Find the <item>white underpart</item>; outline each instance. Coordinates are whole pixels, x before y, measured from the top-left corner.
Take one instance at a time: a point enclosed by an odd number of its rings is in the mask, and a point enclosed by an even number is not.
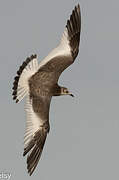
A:
[[[18,83],[17,94],[17,98],[20,102],[24,97],[24,96],[28,94],[29,92],[29,88],[28,81],[31,76],[37,72],[38,68],[38,62],[36,58],[35,58],[29,62],[27,66],[26,66],[22,72],[22,75],[21,73],[19,81]]]
[[[71,56],[70,46],[69,43],[69,39],[67,29],[66,27],[65,30],[63,34],[59,45],[48,54],[48,56],[47,56],[40,62],[39,67],[39,68],[44,65],[48,62],[53,58],[59,56]]]
[[[26,98],[25,110],[26,112],[26,128],[24,138],[24,146],[27,147],[27,146],[32,139],[34,135],[34,133],[40,129],[42,124],[43,124],[42,121],[42,120],[34,111],[32,105],[32,99],[30,99],[29,94]]]

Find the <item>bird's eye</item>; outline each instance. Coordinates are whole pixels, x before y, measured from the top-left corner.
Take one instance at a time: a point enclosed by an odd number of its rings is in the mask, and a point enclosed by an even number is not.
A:
[[[68,93],[68,90],[66,89],[63,91],[66,93]]]

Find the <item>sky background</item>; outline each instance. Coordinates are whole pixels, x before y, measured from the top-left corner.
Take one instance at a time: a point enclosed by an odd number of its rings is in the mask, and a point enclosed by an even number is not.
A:
[[[32,0],[1,0],[0,3],[0,93],[0,112],[0,172],[11,173],[11,180],[29,179],[52,180],[70,180],[74,179],[87,180],[119,180],[119,23],[118,19],[119,15],[119,0],[89,0],[91,1],[83,0],[52,0],[48,1]],[[66,70],[61,76],[58,83],[69,88],[75,96],[75,98],[67,97],[56,97],[52,99],[50,111],[50,123],[51,127],[40,162],[31,178],[27,173],[26,166],[26,159],[22,156],[23,150],[23,142],[25,123],[24,101],[16,105],[12,98],[12,86],[13,80],[19,67],[25,59],[33,53],[38,54],[39,62],[58,44],[69,16],[72,10],[79,2],[81,7],[82,21],[80,51],[75,63]]]

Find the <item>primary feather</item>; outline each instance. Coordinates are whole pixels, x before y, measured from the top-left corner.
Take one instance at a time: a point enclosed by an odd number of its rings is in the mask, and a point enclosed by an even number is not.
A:
[[[24,139],[24,151],[23,155],[28,154],[27,159],[27,165],[28,173],[31,175],[34,171],[36,167],[41,156],[47,135],[50,129],[49,120],[49,115],[50,103],[53,95],[60,91],[60,87],[58,84],[58,80],[62,72],[69,66],[73,63],[78,54],[79,50],[80,35],[81,27],[81,18],[80,7],[81,6],[77,5],[72,12],[70,18],[67,22],[63,35],[59,44],[55,49],[51,51],[48,56],[41,61],[39,65],[38,64],[36,55],[33,55],[25,61],[17,72],[17,76],[15,78],[13,85],[13,99],[17,102],[21,100],[26,94],[26,103],[25,107],[26,113],[26,129]]]

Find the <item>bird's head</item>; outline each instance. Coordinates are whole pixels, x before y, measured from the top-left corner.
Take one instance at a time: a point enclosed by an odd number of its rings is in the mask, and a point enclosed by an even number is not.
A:
[[[66,87],[61,87],[61,95],[69,95],[73,97],[75,96],[71,93],[69,91]]]

